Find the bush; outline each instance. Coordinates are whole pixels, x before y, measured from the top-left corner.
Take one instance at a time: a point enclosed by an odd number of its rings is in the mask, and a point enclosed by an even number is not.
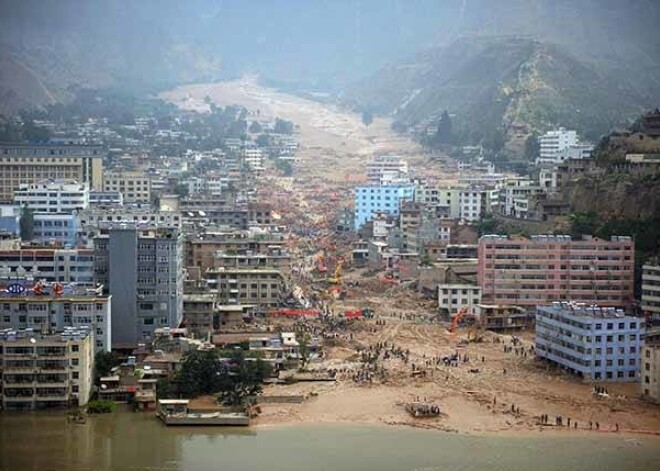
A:
[[[89,402],[87,406],[87,410],[89,414],[104,413],[111,413],[115,411],[117,407],[115,403],[111,401],[101,400],[95,400]]]

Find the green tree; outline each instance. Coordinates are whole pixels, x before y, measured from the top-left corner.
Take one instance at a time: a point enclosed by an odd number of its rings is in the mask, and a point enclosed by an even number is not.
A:
[[[97,380],[102,377],[108,376],[111,372],[112,368],[121,364],[122,358],[115,352],[109,352],[101,351],[95,354],[95,377]]]
[[[250,124],[249,128],[249,132],[253,134],[257,134],[262,132],[262,127],[258,122],[254,121]]]
[[[186,397],[194,397],[205,394],[212,394],[218,392],[220,388],[221,375],[223,374],[223,367],[216,349],[207,351],[198,351],[196,350],[188,352],[183,359],[181,369],[178,373],[176,379],[179,386],[179,392]]]
[[[278,118],[276,118],[274,129],[274,132],[278,134],[286,134],[290,135],[293,134],[294,126],[292,122]]]
[[[270,137],[266,134],[261,134],[256,138],[255,143],[256,143],[258,147],[268,147],[270,144]]]
[[[305,370],[306,366],[310,360],[311,350],[310,346],[311,340],[310,333],[304,332],[297,335],[298,339],[299,347],[299,355],[301,363],[301,370]]]
[[[34,211],[26,205],[22,208],[19,222],[20,232],[20,236],[22,241],[31,241],[34,237]]]
[[[584,235],[595,235],[601,225],[598,213],[594,211],[590,211],[586,212],[578,212],[570,214],[569,218],[571,237],[578,238]]]
[[[269,364],[260,359],[251,360],[246,360],[243,351],[239,349],[234,352],[230,362],[229,361],[219,378],[220,388],[220,399],[222,403],[232,405],[243,405],[246,399],[261,393],[263,381],[270,376],[271,369]]]
[[[536,133],[532,133],[526,138],[525,145],[524,153],[525,159],[531,161],[536,159],[539,155],[540,149],[539,138]]]
[[[364,110],[362,114],[362,122],[367,128],[373,121],[373,115],[371,111],[369,110]]]
[[[435,145],[450,144],[453,140],[452,120],[447,111],[445,110],[442,114],[438,124],[437,130],[434,137],[433,141]]]
[[[293,173],[293,167],[290,162],[279,158],[275,160],[276,167],[283,172],[286,177],[291,176]]]
[[[174,189],[174,193],[178,195],[181,198],[185,198],[189,196],[189,186],[183,183],[177,183],[177,184]]]
[[[48,129],[44,127],[35,125],[34,120],[29,120],[24,123],[22,133],[23,139],[29,141],[48,141],[51,137]]]
[[[159,378],[156,387],[156,391],[158,399],[165,399],[174,397],[174,391],[172,385],[172,381],[168,378]]]

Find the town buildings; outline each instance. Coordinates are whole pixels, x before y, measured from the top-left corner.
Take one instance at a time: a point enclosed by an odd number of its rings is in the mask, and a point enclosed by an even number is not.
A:
[[[642,347],[640,359],[641,363],[640,388],[644,397],[656,402],[660,402],[660,326],[647,327],[644,344]]]
[[[81,286],[94,287],[94,273],[93,250],[88,248],[77,248],[67,249],[49,246],[37,246],[24,245],[19,248],[4,250],[0,250],[0,276],[7,278],[23,278],[27,275],[36,280],[44,280],[48,282],[75,283]]]
[[[31,238],[28,234],[25,241],[40,244],[57,244],[72,247],[77,244],[79,233],[79,228],[78,219],[77,214],[37,213],[32,216],[33,224]]]
[[[45,283],[28,279],[2,279],[0,283],[0,329],[31,329],[35,332],[42,333],[62,331],[67,328],[91,327],[94,339],[93,346],[94,351],[110,351],[112,341],[111,296],[102,294],[99,290],[80,287],[73,284]]]
[[[438,298],[438,310],[442,313],[453,315],[462,309],[466,309],[468,314],[475,315],[477,306],[481,301],[481,289],[477,286],[469,284],[438,284],[437,292]]]
[[[183,284],[184,272],[182,264],[183,250],[183,236],[177,227],[144,227],[119,224],[106,229],[99,235],[94,238],[94,254],[95,280],[104,286],[104,290],[113,295],[112,315],[113,319],[113,347],[134,347],[139,343],[153,339],[154,329],[161,327],[177,327],[182,320],[183,306]]]
[[[388,184],[390,185],[370,186],[358,186],[355,190],[355,230],[359,229],[364,223],[372,219],[375,213],[383,212],[393,215],[399,215],[400,203],[405,200],[414,200],[415,187],[411,184]]]
[[[125,203],[147,203],[151,202],[152,192],[151,183],[151,178],[147,176],[142,172],[137,172],[122,171],[118,172],[106,172],[103,179],[103,191],[108,192],[112,191],[121,193]]]
[[[541,163],[554,163],[558,161],[559,154],[565,149],[574,146],[578,144],[577,132],[573,130],[567,130],[564,128],[559,128],[559,129],[548,132],[539,138],[539,144],[540,150],[538,162]]]
[[[556,301],[574,301],[595,304],[605,307],[628,307],[633,303],[634,283],[634,243],[630,237],[612,237],[609,241],[593,237],[586,237],[581,240],[571,240],[570,236],[537,235],[530,238],[489,235],[480,238],[478,252],[478,282],[482,290],[482,301],[486,303],[523,306],[531,308]]]
[[[31,184],[46,180],[74,180],[82,184],[86,184],[93,189],[101,189],[103,176],[102,163],[102,146],[48,143],[44,144],[16,144],[0,143],[0,202],[11,202],[15,191],[23,184]]]
[[[60,213],[68,214],[88,208],[89,203],[89,186],[85,183],[79,183],[75,181],[51,180],[28,184],[20,184],[19,189],[14,192],[14,202],[21,207],[26,207],[37,213]]]
[[[66,328],[56,334],[45,334],[29,329],[16,330],[6,329],[0,331],[0,397],[3,410],[27,410],[54,407],[81,407],[87,403],[92,393],[94,362],[94,333],[88,327]]]
[[[206,276],[210,283],[217,291],[220,304],[240,304],[269,307],[278,307],[283,300],[286,285],[280,270],[270,268],[256,269],[227,269],[210,270]]]
[[[536,313],[536,328],[535,349],[536,355],[588,380],[595,381],[637,381],[640,368],[640,353],[644,331],[644,323],[642,318],[628,316],[620,309],[589,306],[581,303],[563,302],[555,302],[548,306],[538,306]]]
[[[660,321],[660,262],[657,260],[652,260],[643,265],[642,270],[641,308],[644,313],[652,318],[652,319]]]
[[[408,179],[408,167],[407,162],[397,155],[379,155],[367,164],[366,171],[368,183],[374,185],[381,185],[400,182]]]

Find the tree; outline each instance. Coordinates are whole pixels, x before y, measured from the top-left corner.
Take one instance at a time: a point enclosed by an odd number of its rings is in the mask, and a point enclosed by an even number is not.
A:
[[[442,113],[436,133],[434,137],[434,142],[436,145],[449,144],[452,142],[452,122],[451,118],[446,110]]]
[[[257,134],[262,132],[262,127],[258,122],[254,121],[250,124],[249,128],[249,132],[253,134]]]
[[[367,110],[365,110],[362,114],[362,122],[367,128],[373,121],[373,115],[371,111]]]
[[[115,352],[109,352],[101,351],[95,354],[95,376],[97,380],[102,377],[108,376],[111,372],[112,368],[119,365],[122,361],[121,357]]]
[[[161,399],[174,398],[174,393],[171,380],[168,378],[159,378],[157,382],[156,388],[157,398]]]
[[[290,177],[293,173],[293,167],[290,162],[279,158],[275,160],[275,164],[277,168],[283,172],[285,176]]]
[[[276,118],[274,129],[275,134],[286,134],[290,135],[293,134],[294,127],[292,122],[288,121],[278,118]]]
[[[212,394],[220,391],[220,378],[223,373],[223,367],[216,349],[208,351],[200,351],[196,350],[188,352],[183,359],[181,369],[177,375],[176,379],[179,386],[179,392],[185,397],[194,397],[205,394]]]
[[[224,372],[220,377],[220,399],[222,403],[230,405],[243,405],[246,399],[261,393],[263,381],[270,375],[271,369],[269,364],[260,359],[252,360],[246,360],[243,351],[238,348],[234,353]]]
[[[310,347],[311,339],[310,335],[308,333],[304,332],[298,335],[299,351],[299,355],[301,363],[301,370],[304,370],[306,366],[310,359],[311,351]]]
[[[532,133],[526,138],[525,145],[524,153],[525,159],[530,161],[534,160],[539,156],[540,148],[538,137],[537,133]]]
[[[22,135],[23,133],[23,139],[29,141],[48,141],[50,138],[50,133],[48,129],[44,127],[35,125],[33,120],[27,120],[23,126]]]
[[[598,214],[594,211],[589,211],[587,212],[578,212],[570,214],[569,219],[571,230],[571,236],[577,238],[583,235],[594,235],[601,224],[600,223]]]
[[[174,193],[178,195],[180,198],[184,198],[189,196],[189,186],[184,183],[177,183],[177,184],[174,189]]]
[[[20,218],[19,222],[20,232],[20,236],[22,241],[31,241],[34,236],[34,210],[30,208],[25,205],[22,209]]]
[[[258,147],[268,147],[270,144],[270,138],[268,134],[261,134],[256,138],[255,143],[256,143]]]

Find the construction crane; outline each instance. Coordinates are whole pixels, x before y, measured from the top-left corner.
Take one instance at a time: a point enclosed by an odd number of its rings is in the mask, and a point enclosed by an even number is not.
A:
[[[468,309],[464,307],[463,306],[456,314],[452,319],[448,330],[449,330],[450,333],[453,333],[463,317],[468,313]]]

